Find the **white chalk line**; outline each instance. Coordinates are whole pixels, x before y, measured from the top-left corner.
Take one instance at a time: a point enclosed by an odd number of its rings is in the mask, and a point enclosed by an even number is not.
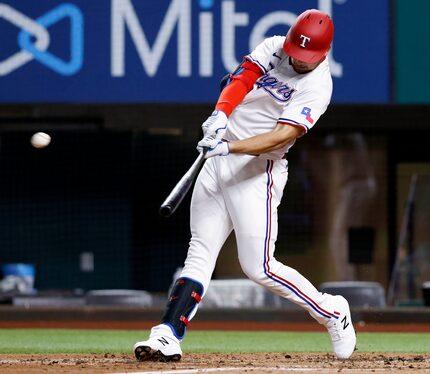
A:
[[[294,367],[282,367],[278,366],[274,367],[266,367],[245,366],[241,367],[212,368],[192,369],[171,370],[151,371],[130,371],[118,373],[113,374],[184,374],[205,373],[209,373],[231,371],[245,372],[260,371],[265,371],[270,372],[274,371],[287,372],[303,372],[332,373],[339,370],[339,368],[326,368],[316,367],[312,368]],[[349,372],[363,373],[363,372],[371,369],[355,368],[343,368],[342,371]],[[387,370],[384,368],[376,368],[372,370],[375,370],[376,372],[383,371]]]
[[[188,369],[175,370],[165,371],[148,371],[130,372],[124,373],[126,372],[114,373],[115,374],[189,374],[200,373],[223,372],[232,372],[236,371],[241,372],[264,371],[295,372],[308,372],[329,373],[333,371],[333,369],[327,368],[317,368],[319,367],[311,368],[287,367],[253,367],[248,366],[244,367],[236,367],[214,368]]]

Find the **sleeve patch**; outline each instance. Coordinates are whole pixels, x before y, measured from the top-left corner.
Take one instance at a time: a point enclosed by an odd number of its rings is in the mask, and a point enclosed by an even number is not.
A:
[[[311,108],[307,107],[303,107],[301,114],[306,116],[305,118],[310,124],[314,124],[314,120],[311,116]]]

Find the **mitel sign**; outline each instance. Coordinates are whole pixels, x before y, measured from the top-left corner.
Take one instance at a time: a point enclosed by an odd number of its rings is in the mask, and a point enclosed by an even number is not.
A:
[[[226,71],[233,71],[241,61],[237,59],[236,46],[236,28],[250,26],[250,17],[248,12],[236,10],[235,1],[221,1],[220,20],[220,25],[214,27],[214,14],[210,9],[213,5],[213,1],[199,1],[200,7],[198,14],[198,42],[196,48],[192,48],[192,0],[172,0],[160,27],[153,46],[148,43],[143,25],[140,23],[134,7],[131,0],[112,0],[112,76],[125,76],[125,34],[127,30],[130,34],[134,45],[137,50],[146,73],[150,76],[155,76],[162,58],[165,56],[168,42],[173,36],[175,29],[177,29],[177,72],[179,77],[188,77],[192,75],[192,51],[197,49],[198,59],[198,75],[202,77],[212,77],[214,72],[214,30],[221,30],[221,37],[218,54]],[[268,32],[274,27],[283,25],[284,34],[295,21],[297,14],[284,10],[278,10],[263,15],[255,24],[251,25],[248,42],[249,50],[251,50],[268,36]],[[329,58],[334,76],[342,77],[342,65],[334,61],[332,52]],[[331,14],[332,9],[331,0],[318,0],[319,8]]]
[[[266,37],[276,34],[285,34],[298,15],[307,8],[318,8],[330,14],[335,22],[335,38],[329,59],[335,82],[334,97],[336,101],[355,102],[382,102],[388,99],[388,72],[386,77],[382,71],[388,71],[388,18],[370,19],[369,7],[379,14],[388,6],[388,0],[375,3],[370,0],[355,2],[348,0],[317,0],[300,1],[270,0],[252,3],[246,0],[173,0],[167,1],[105,0],[92,1],[76,0],[62,3],[52,0],[29,2],[25,0],[0,2],[0,27],[5,43],[0,48],[0,102],[211,102],[216,99],[219,79],[227,72],[234,70],[244,56]],[[360,18],[360,30],[351,27],[350,14],[358,15],[365,12],[367,18]],[[371,92],[361,83],[367,70],[372,87]],[[364,52],[372,56],[372,70]],[[366,37],[365,50],[361,45]]]

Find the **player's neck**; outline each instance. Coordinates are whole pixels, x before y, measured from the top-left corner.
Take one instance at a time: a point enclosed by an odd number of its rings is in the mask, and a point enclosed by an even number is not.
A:
[[[294,64],[291,57],[289,57],[289,63],[297,74],[306,74],[316,69],[319,65],[319,63],[315,66],[311,68],[303,68],[299,66]]]

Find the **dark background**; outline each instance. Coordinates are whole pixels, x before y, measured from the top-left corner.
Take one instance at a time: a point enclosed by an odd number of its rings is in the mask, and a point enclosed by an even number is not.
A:
[[[0,235],[1,263],[28,262],[35,264],[37,270],[36,285],[37,289],[54,289],[132,288],[153,291],[165,291],[176,268],[182,264],[186,254],[189,238],[189,194],[173,217],[166,219],[158,216],[158,207],[198,154],[194,147],[200,136],[200,121],[212,110],[208,105],[194,106],[123,106],[83,106],[61,108],[45,106],[16,106],[6,108],[15,115],[0,119]],[[430,112],[428,106],[349,106],[333,105],[308,136],[301,138],[291,152],[290,164],[298,163],[299,150],[314,139],[322,138],[329,134],[339,134],[357,131],[368,137],[377,136],[385,139],[387,160],[388,211],[387,220],[389,261],[386,265],[391,268],[396,248],[395,167],[400,162],[429,162],[428,142],[429,131],[423,118],[429,118]],[[300,168],[290,172],[288,187],[288,214],[280,215],[280,224],[288,227],[282,235],[306,240],[313,230],[306,221],[289,229],[291,214],[306,214],[306,195],[302,189],[294,187],[299,179]],[[45,149],[34,149],[28,141],[36,129],[49,132],[53,142]],[[86,252],[94,253],[94,272],[80,271],[80,254]],[[26,112],[36,111],[40,114],[35,118],[27,117]],[[181,123],[177,121],[177,112],[181,111]]]

